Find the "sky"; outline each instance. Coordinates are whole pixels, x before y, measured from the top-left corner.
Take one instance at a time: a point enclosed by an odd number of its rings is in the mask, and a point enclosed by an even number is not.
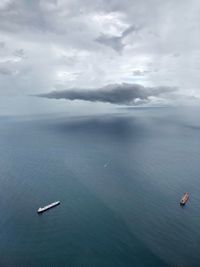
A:
[[[200,92],[199,88],[200,80],[200,0],[112,0],[108,1],[104,0],[0,0],[0,114],[24,113],[29,112],[51,112],[68,108],[80,109],[95,108],[100,109],[114,105],[160,105],[193,103],[200,104]]]

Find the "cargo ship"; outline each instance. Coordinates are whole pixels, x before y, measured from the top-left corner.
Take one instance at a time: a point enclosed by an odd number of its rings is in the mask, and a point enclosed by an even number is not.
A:
[[[60,201],[55,201],[57,202],[54,202],[48,205],[43,207],[43,208],[40,207],[37,211],[38,213],[42,213],[60,204]]]
[[[184,194],[180,200],[180,205],[185,205],[189,198],[189,193],[187,192],[185,193]]]

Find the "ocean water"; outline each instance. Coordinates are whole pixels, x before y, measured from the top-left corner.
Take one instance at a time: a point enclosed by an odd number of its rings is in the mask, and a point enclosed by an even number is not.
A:
[[[10,267],[23,266],[124,266],[150,266],[155,267],[162,266],[200,266],[200,121],[198,110],[167,108],[140,108],[136,109],[120,109],[114,114],[69,117],[65,114],[29,117],[0,117],[0,266]],[[41,215],[36,214],[37,208],[60,199],[61,205]],[[189,191],[190,199],[185,207],[180,207],[179,200],[185,191]]]

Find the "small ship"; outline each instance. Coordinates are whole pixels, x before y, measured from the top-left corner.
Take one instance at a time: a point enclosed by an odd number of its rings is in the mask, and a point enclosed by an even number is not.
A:
[[[43,208],[40,207],[37,211],[38,213],[42,213],[60,204],[60,201],[55,201],[57,202],[54,202],[48,205],[43,207]]]
[[[185,205],[189,198],[189,193],[187,192],[186,191],[180,200],[180,205]]]

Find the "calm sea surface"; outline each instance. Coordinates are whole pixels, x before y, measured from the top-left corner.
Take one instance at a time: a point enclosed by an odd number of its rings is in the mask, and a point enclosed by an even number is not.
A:
[[[148,266],[157,267],[172,266],[189,267],[200,266],[200,117],[198,112],[164,108],[147,108],[145,109],[134,109],[120,110],[118,114],[77,117],[69,117],[65,114],[33,117],[0,117],[0,263],[0,267],[33,266],[115,266]],[[61,205],[41,215],[36,214],[37,208],[60,199]],[[190,199],[185,207],[179,207],[179,199],[185,191],[189,191]]]

